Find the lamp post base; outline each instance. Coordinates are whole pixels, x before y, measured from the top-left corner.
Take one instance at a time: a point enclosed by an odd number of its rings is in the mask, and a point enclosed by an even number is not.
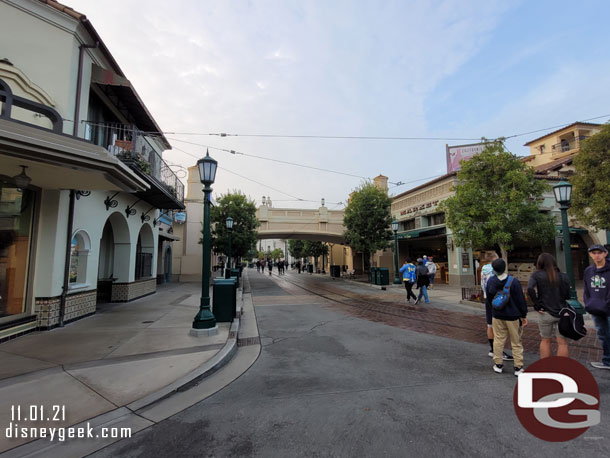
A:
[[[208,336],[217,335],[219,331],[217,325],[213,326],[215,327],[205,329],[201,329],[191,328],[189,332],[190,337],[191,336],[197,337]]]
[[[400,285],[402,283],[399,278],[395,278],[393,284],[398,285]]]

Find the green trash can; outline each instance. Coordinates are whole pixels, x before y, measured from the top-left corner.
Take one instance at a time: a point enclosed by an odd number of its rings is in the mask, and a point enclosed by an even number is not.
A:
[[[235,278],[228,279],[220,278],[215,278],[213,286],[213,291],[212,312],[217,322],[232,322],[236,315],[236,293],[237,287]]]
[[[371,267],[370,270],[369,275],[369,279],[370,283],[375,284],[377,284],[377,267]]]
[[[236,281],[236,288],[239,288],[240,284],[240,277],[241,277],[239,268],[235,269],[231,269],[230,273],[230,277]]]
[[[383,286],[384,285],[389,285],[389,269],[387,268],[378,268],[379,282],[378,284]]]
[[[331,265],[330,268],[330,276],[332,277],[339,278],[340,276],[340,266],[338,265]]]

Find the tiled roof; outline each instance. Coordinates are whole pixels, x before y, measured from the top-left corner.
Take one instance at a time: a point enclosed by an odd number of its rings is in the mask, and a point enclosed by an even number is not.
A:
[[[601,124],[592,123],[584,122],[578,122],[578,121],[568,125],[567,125],[561,128],[530,141],[523,145],[526,146],[530,145],[530,144],[548,136],[550,136],[565,129],[578,125],[588,126],[595,127],[601,126]]]
[[[564,165],[568,165],[572,163],[576,153],[572,153],[566,157],[561,159],[556,160],[549,163],[540,165],[534,168],[536,174],[547,174],[552,171],[556,171],[561,169]]]

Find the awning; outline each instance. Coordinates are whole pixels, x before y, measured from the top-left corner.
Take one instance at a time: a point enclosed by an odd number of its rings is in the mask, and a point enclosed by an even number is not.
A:
[[[399,231],[397,235],[398,239],[409,239],[427,236],[442,235],[446,235],[446,227],[442,227],[426,228],[422,228],[415,230],[400,232]]]
[[[127,107],[128,113],[133,119],[131,121],[141,130],[145,132],[157,132],[169,150],[171,146],[159,127],[128,79],[100,66],[93,64],[92,67],[91,82],[100,86],[104,92],[109,92],[114,95]]]
[[[589,231],[587,229],[581,228],[569,227],[569,230],[570,234],[580,234],[585,235],[583,234],[588,234]],[[556,226],[556,232],[561,234],[563,229],[561,225],[557,225],[559,226]]]

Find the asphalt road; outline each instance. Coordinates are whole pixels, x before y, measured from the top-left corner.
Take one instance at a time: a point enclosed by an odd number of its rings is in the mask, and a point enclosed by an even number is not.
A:
[[[96,457],[402,457],[474,457],[478,456],[601,457],[610,455],[610,410],[605,410],[610,400],[610,373],[596,377],[601,391],[602,421],[577,439],[564,443],[544,442],[530,435],[519,423],[514,411],[512,397],[516,379],[512,373],[496,374],[491,370],[491,360],[487,355],[487,346],[398,328],[352,316],[343,309],[276,278],[253,273],[250,278],[263,349],[259,359],[245,374],[216,394],[167,420],[96,453]],[[529,354],[526,361],[535,361],[536,355]]]

